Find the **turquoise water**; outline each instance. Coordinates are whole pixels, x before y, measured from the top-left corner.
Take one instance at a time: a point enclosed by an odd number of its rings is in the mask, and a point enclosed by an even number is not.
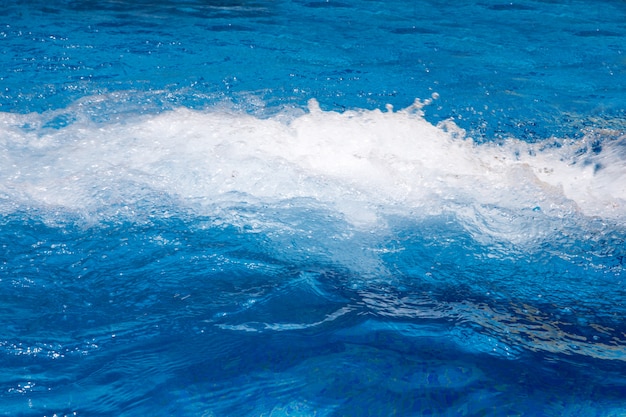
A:
[[[156,415],[209,416],[478,416],[620,416],[626,414],[626,270],[626,5],[623,1],[423,2],[377,1],[64,1],[0,2],[0,218],[0,414],[41,416]]]

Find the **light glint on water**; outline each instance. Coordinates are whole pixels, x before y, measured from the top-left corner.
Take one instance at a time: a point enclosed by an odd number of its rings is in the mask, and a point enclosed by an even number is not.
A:
[[[626,208],[624,4],[616,1],[586,2],[442,2],[246,1],[39,2],[6,3],[0,22],[0,65],[0,237],[0,413],[4,415],[204,415],[227,416],[294,415],[442,415],[611,416],[624,414]]]

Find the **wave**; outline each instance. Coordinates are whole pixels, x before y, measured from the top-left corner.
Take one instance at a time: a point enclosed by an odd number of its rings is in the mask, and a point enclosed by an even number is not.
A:
[[[388,217],[421,219],[450,213],[476,235],[496,237],[516,242],[544,232],[555,221],[587,222],[591,217],[617,224],[626,220],[626,133],[612,130],[589,130],[581,140],[551,137],[533,144],[512,138],[497,141],[475,140],[450,120],[434,125],[425,120],[423,109],[430,99],[394,112],[390,105],[386,110],[323,111],[315,100],[310,101],[307,109],[283,109],[268,116],[250,114],[219,105],[199,111],[183,107],[148,114],[114,111],[96,121],[87,105],[111,106],[106,96],[87,98],[65,109],[39,114],[0,113],[0,176],[0,211],[5,214],[26,210],[77,216],[93,221],[127,218],[161,207],[175,208],[202,215],[227,217],[232,207],[284,207],[308,205],[328,209],[355,227],[369,229],[383,227]]]
[[[433,124],[423,117],[428,101],[418,101],[405,109],[325,111],[312,99],[307,109],[289,108],[255,114],[218,104],[200,111],[183,107],[146,113],[114,104],[110,97],[90,97],[58,111],[28,114],[0,113],[0,211],[5,225],[17,216],[17,232],[5,227],[7,240],[19,238],[16,262],[31,264],[34,255],[55,255],[93,274],[91,279],[114,286],[119,272],[155,256],[159,277],[180,273],[203,286],[205,271],[221,271],[229,281],[233,271],[253,271],[272,284],[223,296],[225,301],[202,318],[202,324],[233,332],[313,332],[371,314],[363,328],[386,326],[420,338],[430,325],[460,348],[514,359],[529,351],[621,361],[623,282],[626,232],[626,135],[622,131],[590,130],[581,139],[551,138],[532,143],[512,138],[497,141],[471,137],[451,121]],[[32,216],[54,224],[104,225],[95,245],[91,243],[91,228],[50,228],[27,221]],[[49,344],[24,344],[29,350],[49,357],[74,351]],[[134,274],[139,292],[150,286],[142,270]],[[403,322],[422,321],[426,327],[400,329]],[[23,354],[19,344],[5,346],[16,355]],[[276,306],[286,315],[265,314]],[[165,247],[172,259],[159,261]],[[304,315],[291,315],[293,302]]]

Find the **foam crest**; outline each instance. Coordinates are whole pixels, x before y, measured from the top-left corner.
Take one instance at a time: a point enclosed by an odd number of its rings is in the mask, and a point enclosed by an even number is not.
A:
[[[387,214],[414,217],[452,213],[480,233],[508,235],[513,227],[520,234],[526,233],[538,215],[562,219],[576,214],[617,220],[626,218],[626,138],[618,132],[593,132],[582,140],[549,139],[542,143],[530,144],[513,139],[501,142],[477,144],[452,122],[432,125],[423,118],[421,102],[400,111],[358,110],[341,113],[322,111],[314,100],[306,113],[262,118],[217,108],[198,112],[185,108],[149,115],[128,115],[117,121],[97,122],[73,108],[54,114],[0,114],[0,137],[1,159],[0,208],[5,213],[28,207],[74,212],[87,216],[129,213],[139,208],[168,201],[200,211],[237,204],[263,205],[289,201],[312,201],[336,211],[356,226],[373,227]],[[65,123],[49,124],[63,115]]]

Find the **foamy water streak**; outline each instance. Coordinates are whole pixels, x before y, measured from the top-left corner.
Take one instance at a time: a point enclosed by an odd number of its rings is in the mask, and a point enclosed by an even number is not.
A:
[[[626,137],[621,132],[591,132],[583,140],[549,139],[535,145],[512,139],[496,143],[477,144],[451,121],[434,126],[423,118],[421,102],[400,111],[358,110],[341,113],[322,111],[313,99],[307,112],[262,118],[217,108],[201,111],[182,108],[151,115],[128,115],[112,121],[95,122],[81,110],[81,103],[53,114],[0,114],[1,181],[0,186],[1,208],[4,213],[26,208],[74,212],[87,217],[116,215],[168,200],[199,211],[241,203],[262,204],[308,199],[339,212],[353,225],[369,227],[380,222],[382,213],[416,217],[451,212],[481,232],[508,235],[511,227],[526,229],[528,216],[557,218],[591,216],[615,220],[626,220]]]

